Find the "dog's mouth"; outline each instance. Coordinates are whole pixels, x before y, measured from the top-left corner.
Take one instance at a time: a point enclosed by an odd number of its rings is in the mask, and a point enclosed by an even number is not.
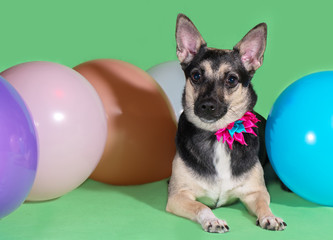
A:
[[[200,120],[205,123],[209,123],[210,124],[215,122],[219,120],[221,118],[215,119],[207,119],[199,117]]]

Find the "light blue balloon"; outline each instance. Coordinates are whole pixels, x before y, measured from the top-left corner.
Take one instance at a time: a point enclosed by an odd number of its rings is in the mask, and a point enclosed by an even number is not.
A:
[[[166,94],[174,110],[174,111],[178,121],[178,119],[183,110],[182,103],[182,95],[184,88],[186,82],[184,73],[182,69],[179,61],[168,61],[170,62],[165,62],[157,65],[147,70],[147,73],[151,75],[162,88]]]
[[[266,128],[266,145],[269,157],[273,167],[280,178],[293,192],[306,199],[315,203],[328,206],[333,206],[333,96],[333,71],[326,71],[308,75],[291,84],[288,88],[283,91],[274,104],[268,117]]]

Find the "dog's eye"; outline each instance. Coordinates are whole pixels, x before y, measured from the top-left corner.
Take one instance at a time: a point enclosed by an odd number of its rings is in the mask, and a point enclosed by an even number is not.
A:
[[[201,79],[201,75],[199,71],[196,71],[191,74],[192,80],[196,83],[200,81]]]
[[[238,83],[238,77],[234,75],[230,75],[227,77],[227,81],[226,81],[229,86],[231,87],[235,87]]]

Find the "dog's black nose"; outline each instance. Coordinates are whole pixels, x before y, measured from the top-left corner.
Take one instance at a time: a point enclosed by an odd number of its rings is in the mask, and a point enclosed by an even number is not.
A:
[[[204,102],[200,105],[201,111],[207,114],[211,114],[215,112],[217,104],[216,102],[211,101],[208,101]]]

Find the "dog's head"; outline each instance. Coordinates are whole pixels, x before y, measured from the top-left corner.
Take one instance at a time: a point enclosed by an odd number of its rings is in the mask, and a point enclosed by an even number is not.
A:
[[[177,46],[177,55],[186,76],[186,83],[183,96],[183,107],[188,120],[200,128],[210,131],[215,131],[226,126],[230,123],[239,119],[248,111],[252,110],[257,100],[257,96],[252,87],[251,80],[255,72],[262,64],[266,44],[267,28],[266,23],[261,23],[248,32],[239,43],[238,42],[232,50],[227,50],[208,48],[206,43],[193,23],[184,14],[179,14],[177,20],[176,34]]]

